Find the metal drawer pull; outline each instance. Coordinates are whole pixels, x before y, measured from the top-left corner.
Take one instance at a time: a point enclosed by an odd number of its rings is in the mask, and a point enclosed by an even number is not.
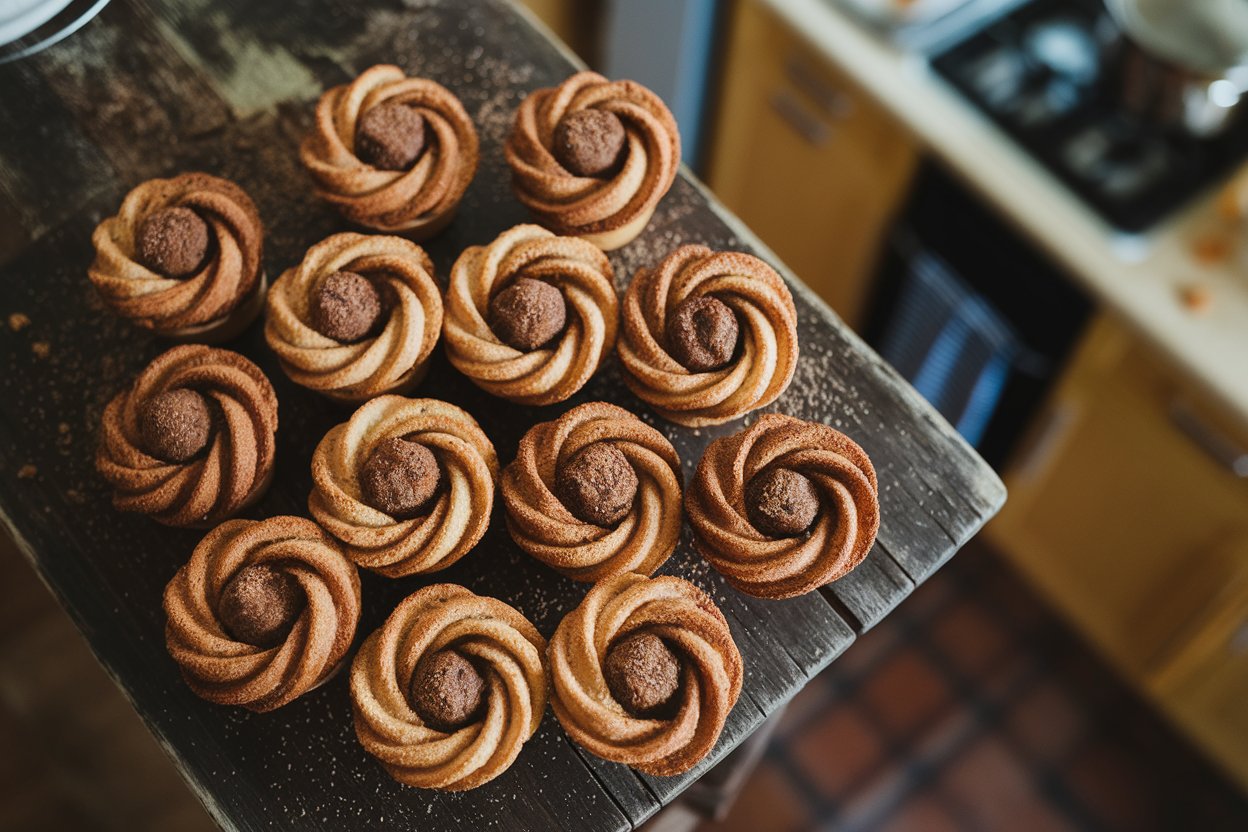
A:
[[[831,86],[821,79],[815,70],[811,69],[806,62],[796,56],[790,55],[785,62],[786,75],[796,88],[811,99],[821,109],[835,120],[841,120],[848,117],[853,112],[853,101],[849,95]]]
[[[1237,478],[1248,479],[1248,450],[1241,447],[1232,439],[1219,430],[1209,425],[1185,402],[1175,400],[1170,407],[1170,416],[1172,423],[1215,462]]]
[[[832,131],[828,124],[807,112],[803,106],[789,91],[782,89],[771,94],[769,101],[773,109],[800,135],[809,143],[816,147],[822,147],[830,138]]]

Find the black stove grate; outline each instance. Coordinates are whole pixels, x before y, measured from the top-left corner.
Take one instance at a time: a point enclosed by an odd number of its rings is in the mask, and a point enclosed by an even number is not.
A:
[[[1141,122],[1128,113],[1118,94],[1118,32],[1100,0],[1036,0],[1019,6],[931,59],[935,70],[988,115],[995,123],[1045,165],[1054,175],[1112,225],[1126,232],[1144,231],[1226,177],[1248,156],[1248,119],[1243,112],[1223,134],[1204,140]]]

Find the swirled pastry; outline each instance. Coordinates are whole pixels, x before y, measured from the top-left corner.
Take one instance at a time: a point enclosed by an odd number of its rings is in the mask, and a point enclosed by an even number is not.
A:
[[[405,238],[341,232],[311,247],[300,264],[284,272],[268,293],[265,337],[290,379],[339,401],[359,402],[385,393],[406,391],[419,382],[427,368],[427,361],[442,330],[442,304],[440,292],[432,277],[433,265],[425,251]]]
[[[478,386],[494,395],[525,405],[546,405],[565,400],[585,385],[615,344],[618,322],[618,306],[610,263],[601,251],[583,240],[557,236],[535,225],[521,225],[504,232],[488,246],[468,248],[454,263],[447,294],[444,333],[447,354],[452,364]]]
[[[599,402],[579,405],[556,420],[535,425],[522,437],[516,458],[504,471],[501,485],[509,532],[518,545],[532,556],[576,580],[591,582],[627,571],[650,575],[669,558],[679,538],[681,527],[681,463],[674,448],[662,434],[622,408]]]
[[[786,389],[792,378],[798,355],[795,305],[781,277],[768,265],[752,255],[736,252],[714,252],[700,245],[684,245],[668,255],[652,270],[639,270],[623,299],[623,331],[619,352],[628,386],[667,420],[690,427],[720,424],[771,403]]]
[[[197,545],[188,563],[179,569],[164,591],[167,648],[194,693],[211,702],[265,712],[281,707],[326,681],[338,669],[352,644],[360,613],[360,584],[356,568],[344,558],[338,546],[309,519],[281,515],[261,521],[231,520],[216,527]]]
[[[864,450],[843,434],[827,426],[777,414],[765,414],[747,430],[710,442],[686,496],[686,509],[697,550],[740,591],[764,598],[785,598],[803,594],[844,576],[864,559],[873,544],[880,523],[876,472]]]
[[[345,544],[348,558],[359,565],[391,578],[426,573],[446,568],[463,556],[478,542],[488,526],[499,467],[494,447],[473,418],[459,407],[440,401],[387,395],[370,400],[358,409],[347,422],[332,428],[319,443],[312,458],[313,490],[309,498],[309,511],[321,526]]]
[[[322,95],[316,108],[315,126],[302,144],[299,157],[316,181],[319,195],[331,204],[350,222],[385,232],[401,233],[419,240],[434,235],[449,223],[478,165],[478,138],[470,117],[454,94],[433,80],[406,77],[399,67],[379,64],[368,69],[349,84],[333,87]]]
[[[689,770],[712,749],[742,689],[742,660],[723,615],[708,596],[688,581],[670,576],[651,578],[625,573],[597,583],[578,606],[559,625],[549,644],[552,707],[568,735],[594,754],[653,775],[668,776]]]
[[[351,688],[356,733],[365,750],[379,759],[393,779],[410,786],[455,791],[470,790],[498,776],[512,764],[524,743],[536,732],[546,706],[545,640],[523,615],[502,601],[476,595],[459,585],[437,584],[421,589],[403,601],[380,628],[365,640],[352,665]]]
[[[516,195],[537,217],[539,222],[559,234],[582,237],[605,250],[615,249],[634,239],[648,223],[658,203],[674,182],[680,160],[680,139],[675,119],[659,97],[643,86],[630,80],[612,82],[593,72],[579,72],[556,87],[536,90],[522,102],[505,149]]]
[[[128,390],[111,399],[104,412],[95,466],[114,488],[113,503],[120,510],[144,513],[165,524],[175,526],[209,526],[236,513],[259,499],[272,479],[278,404],[274,389],[260,369],[243,356],[228,350],[197,345],[184,345],[170,349],[150,362]]]
[[[185,173],[169,179],[153,179],[140,184],[127,194],[117,215],[103,220],[92,234],[95,256],[87,274],[106,304],[118,314],[159,335],[189,340],[226,340],[240,333],[257,315],[263,302],[262,250],[263,226],[253,201],[237,184],[205,173]]]

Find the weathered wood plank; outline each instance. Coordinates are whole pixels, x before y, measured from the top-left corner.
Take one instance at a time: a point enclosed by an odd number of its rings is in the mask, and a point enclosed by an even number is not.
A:
[[[853,640],[853,630],[820,592],[779,604],[747,598],[730,589],[684,543],[664,570],[701,584],[722,605],[746,660],[746,688],[714,753],[692,773],[676,778],[648,778],[575,749],[550,716],[510,772],[479,791],[450,796],[397,787],[354,743],[344,677],[276,714],[257,716],[209,706],[189,694],[164,650],[160,590],[200,537],[113,512],[90,463],[102,405],[163,346],[102,311],[84,277],[91,229],[138,179],[195,168],[231,177],[253,193],[267,226],[265,261],[271,277],[298,260],[308,245],[343,226],[314,196],[295,156],[316,92],[378,61],[394,62],[444,83],[462,98],[482,134],[482,164],[455,223],[428,247],[441,276],[459,252],[529,218],[510,194],[501,148],[515,108],[527,90],[556,83],[573,69],[568,59],[501,2],[354,3],[347,0],[312,0],[269,6],[245,0],[199,0],[180,6],[158,0],[117,0],[102,19],[38,59],[0,70],[0,119],[29,129],[0,133],[0,217],[17,217],[21,231],[0,236],[0,317],[19,311],[33,322],[20,332],[0,327],[0,511],[109,670],[225,828],[370,829],[389,825],[447,828],[620,828],[637,825],[745,737]],[[861,570],[827,591],[862,629],[878,621],[996,509],[1001,484],[932,411],[787,273],[795,289],[803,356],[794,385],[774,408],[841,427],[868,448],[881,473],[884,520],[879,543]],[[519,553],[498,517],[474,554],[432,579],[459,582],[517,605],[548,635],[586,591]],[[232,346],[256,360],[274,380],[281,404],[276,484],[252,516],[303,512],[310,485],[309,458],[317,438],[349,413],[285,381],[255,326]],[[640,240],[611,256],[620,287],[683,241],[768,253],[689,178],[681,178]],[[623,387],[614,359],[572,402],[557,408],[504,408],[458,376],[439,353],[419,394],[453,400],[477,416],[506,462],[527,427],[584,400],[609,399],[655,420]],[[398,601],[427,580],[388,581],[365,575],[362,634],[377,626]],[[689,475],[710,439],[740,429],[740,423],[698,432],[656,423],[676,445]]]

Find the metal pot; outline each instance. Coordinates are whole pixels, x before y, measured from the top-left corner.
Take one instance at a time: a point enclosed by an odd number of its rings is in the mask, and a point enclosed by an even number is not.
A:
[[[1248,0],[1106,0],[1106,5],[1122,33],[1120,69],[1123,101],[1136,116],[1200,137],[1210,137],[1223,131],[1240,110],[1248,109],[1241,101],[1248,97]]]

